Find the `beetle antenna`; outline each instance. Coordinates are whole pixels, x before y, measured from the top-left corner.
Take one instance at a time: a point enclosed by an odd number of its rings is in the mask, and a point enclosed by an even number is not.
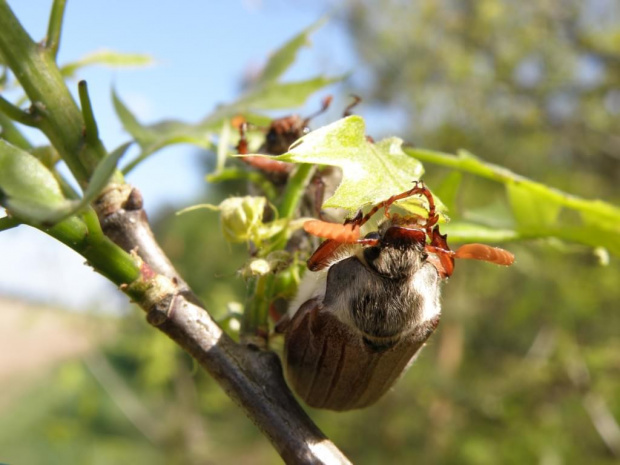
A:
[[[351,116],[352,112],[350,111],[362,101],[362,99],[359,95],[352,94],[351,97],[353,98],[353,102],[346,107],[343,113],[343,117],[346,117]]]
[[[321,108],[317,111],[304,119],[302,125],[304,126],[308,126],[309,122],[316,117],[323,113],[328,109],[332,102],[333,98],[331,95],[329,95],[323,98]]]

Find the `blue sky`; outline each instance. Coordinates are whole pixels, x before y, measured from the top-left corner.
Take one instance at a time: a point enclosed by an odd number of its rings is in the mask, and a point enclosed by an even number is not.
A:
[[[113,110],[110,94],[112,86],[142,122],[153,122],[165,118],[176,118],[197,122],[218,104],[236,99],[244,73],[263,64],[269,53],[313,22],[332,11],[333,5],[327,0],[286,2],[273,0],[219,1],[202,2],[185,0],[170,3],[146,1],[68,1],[59,56],[59,64],[76,60],[90,52],[101,49],[151,54],[157,63],[149,68],[120,69],[88,68],[79,73],[79,78],[87,80],[102,139],[109,150],[128,140]],[[106,280],[83,265],[83,259],[57,242],[30,228],[20,227],[0,234],[0,295],[19,296],[77,309],[94,306],[105,310],[120,308],[126,301]],[[160,152],[137,168],[128,179],[144,193],[147,211],[153,216],[162,205],[184,206],[205,186],[195,148],[176,146]],[[336,20],[332,20],[312,36],[313,46],[304,50],[285,79],[302,79],[321,73],[333,75],[354,70],[357,63],[347,33]],[[42,39],[45,33],[51,0],[8,1],[35,41]],[[319,106],[320,94],[308,103],[311,109]],[[45,142],[38,135],[28,132],[36,143]],[[78,86],[76,81],[69,84],[74,90]]]

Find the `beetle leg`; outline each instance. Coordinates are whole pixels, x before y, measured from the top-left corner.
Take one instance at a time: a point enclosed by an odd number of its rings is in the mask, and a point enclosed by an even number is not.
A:
[[[241,157],[241,159],[243,162],[260,170],[273,173],[289,173],[292,168],[292,164],[285,162],[264,157],[255,156]]]
[[[337,249],[343,245],[343,243],[332,239],[329,239],[320,244],[320,245],[314,252],[307,262],[308,269],[311,271],[318,271],[327,268],[333,261],[333,259],[336,254]]]
[[[430,236],[432,226],[436,224],[439,218],[438,217],[433,197],[422,181],[414,181],[414,187],[409,190],[399,194],[394,195],[387,199],[375,205],[359,222],[360,226],[364,224],[376,213],[382,208],[384,208],[386,217],[389,217],[388,211],[390,206],[395,202],[414,195],[424,195],[426,198],[429,205],[428,212],[428,218],[426,222],[427,231]]]
[[[438,257],[441,267],[437,267],[438,271],[442,277],[449,277],[452,275],[454,268],[454,259],[455,253],[449,247],[447,243],[447,235],[441,235],[437,226],[432,231],[430,245],[426,245],[425,249],[429,252],[434,254]]]

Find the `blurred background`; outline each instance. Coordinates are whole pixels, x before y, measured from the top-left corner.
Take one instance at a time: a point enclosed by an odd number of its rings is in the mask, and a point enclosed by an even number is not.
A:
[[[171,117],[196,122],[220,103],[234,100],[264,63],[270,52],[325,14],[330,22],[312,35],[312,47],[304,50],[286,79],[349,73],[347,80],[327,90],[335,95],[334,111],[313,122],[316,126],[338,118],[350,92],[364,97],[356,111],[365,117],[371,136],[398,135],[416,146],[451,152],[461,148],[541,182],[584,197],[620,203],[620,5],[616,0],[472,1],[295,1],[250,0],[243,2],[176,2],[174,8],[143,1],[69,2],[58,62],[69,62],[100,48],[152,54],[157,63],[148,69],[85,68],[78,77],[87,79],[103,141],[110,150],[128,139],[112,109],[110,93],[112,86],[144,124]],[[309,411],[321,429],[356,463],[563,464],[618,463],[620,455],[620,268],[617,256],[605,267],[590,248],[551,241],[506,244],[518,260],[509,270],[478,263],[461,263],[443,291],[443,321],[412,369],[382,401],[367,410],[347,413]],[[280,459],[260,433],[207,375],[171,342],[145,324],[143,315],[99,275],[84,267],[80,257],[39,233],[23,226],[0,234],[0,309],[6,322],[0,329],[0,463],[279,463]],[[215,203],[243,188],[237,184],[208,186],[203,179],[213,166],[213,154],[179,145],[160,151],[128,176],[144,194],[147,211],[161,244],[180,271],[217,318],[245,297],[244,283],[234,275],[244,260],[246,250],[223,243],[215,214],[173,215],[177,209],[201,202]],[[466,178],[459,210],[490,216],[496,211],[494,185],[476,178]],[[35,39],[44,37],[50,1],[8,2]],[[427,164],[425,178],[431,187],[449,173]],[[320,92],[298,111],[305,115],[320,105]],[[26,130],[36,143],[45,142]]]

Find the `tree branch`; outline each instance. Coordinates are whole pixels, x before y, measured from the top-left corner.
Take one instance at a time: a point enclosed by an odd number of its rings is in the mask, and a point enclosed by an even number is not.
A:
[[[332,463],[351,463],[322,433],[296,401],[284,380],[280,363],[276,353],[258,350],[255,346],[237,344],[221,330],[174,268],[155,240],[142,207],[142,198],[138,191],[125,184],[121,175],[117,173],[93,205],[101,227],[92,213],[81,218],[71,217],[49,228],[42,228],[45,232],[81,253],[96,270],[118,285],[135,302],[147,312],[147,320],[174,340],[206,369],[267,437],[287,463],[303,464]],[[81,91],[83,116],[70,94],[55,63],[54,53],[32,41],[4,0],[0,0],[0,51],[25,90],[40,118],[39,128],[45,133],[82,187],[87,186],[93,171],[106,153],[94,130],[94,119],[83,85]],[[56,1],[50,24],[51,49],[57,47],[64,1]],[[92,133],[87,139],[84,135],[84,129]]]
[[[167,292],[159,293],[154,305],[141,306],[147,313],[147,321],[166,334],[194,358],[206,369],[236,403],[243,408],[248,416],[269,439],[286,463],[304,464],[329,463],[351,463],[322,433],[296,401],[284,380],[279,359],[275,353],[261,350],[251,345],[237,344],[227,336],[205,310],[178,274],[156,242],[150,229],[139,192],[126,185],[121,185],[106,192],[96,203],[104,233],[127,251],[135,251],[154,271],[168,278],[170,286]]]
[[[19,22],[5,0],[0,0],[0,50],[7,64],[19,81],[26,93],[38,118],[37,125],[45,134],[64,160],[81,187],[85,187],[88,183],[90,176],[100,161],[107,155],[101,144],[94,146],[85,142],[83,134],[84,124],[82,115],[69,91],[55,62],[55,57],[44,47],[34,42]],[[123,180],[119,173],[115,175],[117,181]]]

